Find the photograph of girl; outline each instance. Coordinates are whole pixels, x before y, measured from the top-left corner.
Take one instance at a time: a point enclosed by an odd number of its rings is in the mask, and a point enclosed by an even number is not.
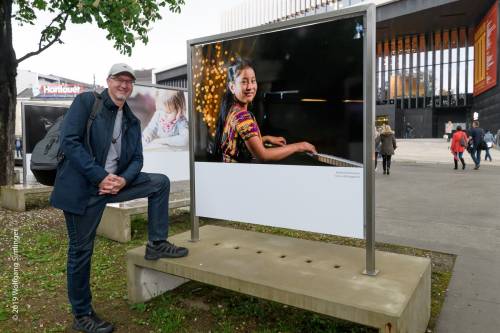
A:
[[[346,57],[338,48],[362,54],[364,41],[360,38],[354,39],[352,33],[359,24],[356,18],[347,25],[333,22],[257,35],[202,44],[192,46],[190,55],[191,59],[189,71],[192,108],[194,158],[196,162],[218,162],[331,167],[363,167],[363,57]],[[325,35],[332,36],[327,40],[323,39]]]
[[[169,146],[175,150],[186,150],[188,144],[189,136],[188,121],[186,115],[186,104],[184,92],[180,91],[166,93],[158,90],[156,100],[156,111],[146,127],[143,129],[142,136],[143,146],[146,147],[153,145],[165,145]]]
[[[217,118],[214,148],[215,160],[230,163],[238,162],[243,163],[256,162],[279,161],[295,153],[316,153],[316,148],[311,144],[305,141],[293,143],[287,143],[286,139],[280,136],[262,135],[254,115],[251,110],[252,102],[256,95],[258,87],[256,75],[253,66],[248,59],[236,58],[227,69],[227,89],[222,99],[220,111]]]

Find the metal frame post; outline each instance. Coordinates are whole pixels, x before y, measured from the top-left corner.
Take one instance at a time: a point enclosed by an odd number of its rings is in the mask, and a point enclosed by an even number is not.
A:
[[[189,129],[189,152],[190,174],[190,211],[191,233],[191,241],[195,242],[199,240],[199,219],[196,215],[195,188],[195,177],[194,162],[195,154],[194,156],[195,148],[195,119],[196,115],[193,109],[192,90],[192,58],[190,41],[187,41],[187,64],[188,98]]]
[[[374,152],[374,139],[373,135],[375,106],[375,95],[374,72],[376,57],[375,51],[376,39],[376,8],[374,4],[367,8],[365,18],[364,59],[364,163],[364,175],[363,179],[364,195],[363,201],[366,247],[366,266],[363,273],[370,276],[378,275],[378,271],[375,267],[375,182],[373,166]]]
[[[23,186],[27,186],[27,181],[26,150],[26,129],[25,108],[26,103],[25,105],[24,101],[21,105],[22,129],[22,155],[23,175],[23,183],[22,181]]]

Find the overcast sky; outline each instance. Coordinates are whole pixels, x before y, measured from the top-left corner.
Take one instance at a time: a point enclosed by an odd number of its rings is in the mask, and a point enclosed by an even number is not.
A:
[[[43,52],[20,63],[19,68],[45,74],[51,74],[85,82],[92,83],[94,73],[97,84],[104,85],[107,72],[112,64],[118,62],[126,62],[136,69],[145,69],[150,68],[163,69],[186,63],[186,40],[221,33],[221,16],[224,11],[234,7],[243,0],[186,0],[181,14],[172,14],[166,9],[162,10],[163,19],[155,23],[149,34],[149,42],[146,46],[139,42],[135,46],[131,57],[123,56],[113,48],[113,43],[106,39],[106,32],[91,24],[79,25],[70,24],[62,35],[63,44],[55,44]],[[39,38],[39,33],[50,21],[50,15],[41,14],[36,26],[26,26],[20,27],[13,21],[13,39],[15,51],[18,58],[31,51],[36,50]]]

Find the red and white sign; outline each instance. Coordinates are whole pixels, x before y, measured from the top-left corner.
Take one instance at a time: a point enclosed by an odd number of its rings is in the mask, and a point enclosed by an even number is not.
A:
[[[498,1],[497,0],[476,28],[474,34],[474,50],[475,54],[474,77],[474,91],[473,95],[476,96],[496,86],[497,82],[497,42],[498,20]]]

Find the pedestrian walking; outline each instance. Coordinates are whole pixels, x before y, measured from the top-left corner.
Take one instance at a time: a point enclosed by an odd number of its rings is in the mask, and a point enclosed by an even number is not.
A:
[[[395,138],[394,133],[389,125],[385,125],[382,130],[380,135],[381,141],[381,146],[380,153],[382,154],[383,164],[383,173],[389,175],[390,173],[392,155],[394,155],[394,152],[397,147]]]
[[[485,156],[485,160],[486,162],[489,158],[490,163],[492,160],[490,153],[490,149],[494,146],[495,140],[494,136],[491,132],[490,130],[486,130],[486,132],[484,136],[484,142],[486,143]]]
[[[466,148],[468,140],[467,134],[463,131],[461,126],[459,125],[456,130],[452,137],[450,149],[453,155],[454,163],[454,169],[457,170],[458,168],[458,161],[459,159],[462,165],[462,170],[466,169],[466,165],[463,157],[463,153]]]
[[[381,141],[380,132],[381,132],[380,128],[375,128],[375,136],[374,140],[375,148],[375,171],[377,171],[377,167],[378,159],[381,154],[380,155],[381,145]]]
[[[447,142],[451,142],[450,141],[452,137],[453,125],[453,123],[449,120],[445,125],[445,133],[447,137]]]
[[[405,128],[405,137],[406,139],[413,138],[413,134],[414,128],[415,127],[411,126],[410,122],[407,122]]]
[[[16,157],[22,157],[22,142],[20,138],[21,137],[16,137],[15,142]]]
[[[481,149],[484,149],[486,145],[484,142],[484,130],[479,127],[479,121],[475,120],[472,125],[472,127],[469,131],[469,141],[470,145],[468,150],[475,164],[474,170],[478,170],[480,166],[481,158]]]

